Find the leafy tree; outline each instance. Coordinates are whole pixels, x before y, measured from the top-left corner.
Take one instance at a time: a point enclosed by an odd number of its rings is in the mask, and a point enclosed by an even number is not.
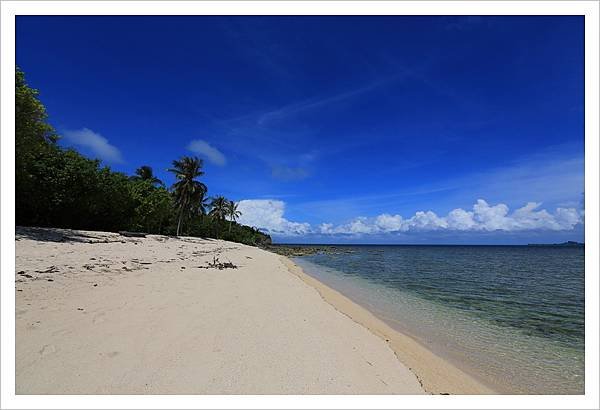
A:
[[[47,121],[47,113],[45,107],[38,98],[39,91],[28,86],[25,80],[24,72],[18,67],[16,67],[15,89],[15,121],[16,125],[15,134],[17,147],[22,148],[31,149],[31,143],[34,142],[38,143],[47,142],[53,143],[57,141],[58,137],[53,127]]]
[[[43,205],[39,203],[32,203],[41,196],[39,190],[43,188],[36,183],[32,170],[39,158],[51,159],[58,152],[54,144],[58,138],[54,129],[47,121],[47,115],[45,107],[38,98],[40,92],[29,87],[25,80],[24,73],[16,66],[15,87],[15,156],[16,208],[17,224],[34,216],[35,208]]]
[[[23,72],[17,66],[16,75],[16,128],[16,221],[18,225],[111,231],[132,230],[163,234],[180,234],[183,220],[188,219],[185,230],[191,236],[220,237],[227,217],[230,228],[224,234],[225,239],[253,245],[262,245],[270,243],[270,236],[252,228],[238,224],[235,219],[240,216],[237,207],[221,196],[209,202],[206,197],[207,187],[196,179],[203,175],[202,162],[197,158],[184,157],[173,162],[173,170],[177,180],[170,193],[154,175],[151,167],[144,165],[137,169],[135,175],[131,177],[102,165],[99,159],[89,159],[72,149],[64,149],[57,144],[58,136],[47,120],[46,109],[38,98],[38,92],[27,85]],[[210,206],[212,218],[203,218]]]
[[[205,174],[201,169],[203,165],[203,161],[195,157],[184,156],[179,160],[173,160],[173,168],[168,170],[174,173],[177,181],[172,187],[175,199],[175,205],[178,210],[178,219],[176,235],[179,236],[182,219],[186,216],[191,216],[199,207],[198,203],[202,203],[207,190],[206,185],[194,179]]]
[[[169,191],[163,187],[155,187],[149,178],[145,180],[138,180],[130,184],[130,191],[135,203],[135,210],[134,217],[131,223],[131,229],[135,231],[143,231],[149,233],[163,233],[163,229],[168,225],[173,209],[173,198]]]
[[[144,165],[135,170],[135,175],[131,177],[132,180],[137,181],[141,180],[142,181],[148,181],[152,183],[152,185],[163,185],[163,182],[153,175],[153,170],[150,166]]]

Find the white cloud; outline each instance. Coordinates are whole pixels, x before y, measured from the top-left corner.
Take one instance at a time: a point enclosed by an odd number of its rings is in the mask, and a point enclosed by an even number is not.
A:
[[[400,215],[382,214],[374,218],[358,217],[344,224],[336,225],[329,223],[323,223],[313,228],[310,224],[290,221],[284,217],[285,202],[277,200],[248,200],[240,201],[239,209],[243,212],[240,222],[247,225],[259,227],[270,233],[282,236],[291,236],[311,234],[330,235],[352,235],[356,236],[413,232],[450,231],[490,232],[495,231],[514,232],[518,231],[545,230],[556,231],[571,230],[578,224],[583,223],[583,212],[573,208],[557,208],[553,214],[544,209],[540,209],[541,203],[530,202],[511,213],[505,204],[490,205],[484,199],[479,199],[470,211],[459,208],[452,210],[445,216],[439,216],[431,211],[419,211],[409,218],[404,218]]]
[[[415,215],[406,221],[407,227],[403,230],[407,231],[411,230],[426,231],[444,229],[448,227],[446,220],[437,216],[434,212],[430,211],[422,212],[424,211],[417,211]]]
[[[108,162],[117,163],[123,163],[124,161],[120,151],[115,146],[111,145],[105,137],[87,128],[83,128],[79,130],[68,130],[63,133],[65,139],[74,145],[86,148],[99,158]]]
[[[486,201],[479,199],[473,207],[474,214],[474,218],[477,223],[475,226],[481,229],[493,231],[494,230],[511,230],[512,220],[506,217],[510,209],[504,204],[498,204],[494,206],[490,206]]]
[[[446,218],[448,224],[448,228],[452,230],[469,230],[475,227],[476,223],[474,219],[473,220],[474,214],[473,212],[466,211],[460,208],[458,208],[451,211]]]
[[[242,214],[238,221],[242,224],[255,227],[271,233],[285,236],[304,235],[310,233],[310,225],[306,223],[291,222],[283,217],[285,209],[285,202],[277,200],[243,200],[238,203],[238,209]]]
[[[446,230],[451,231],[504,231],[508,232],[532,230],[549,230],[556,231],[573,229],[578,223],[583,223],[583,213],[573,208],[557,208],[554,214],[539,208],[541,203],[530,202],[511,213],[505,204],[489,205],[485,200],[479,199],[471,212],[458,208],[451,211],[445,216],[439,216],[431,211],[418,211],[410,218],[406,219],[399,215],[382,214],[374,218],[359,217],[348,223],[336,227],[331,224],[322,224],[318,232],[322,234],[363,234],[424,231]]]
[[[309,223],[290,221],[284,217],[285,205],[283,201],[267,199],[254,199],[239,201],[239,208],[242,212],[239,223],[260,228],[269,233],[281,236],[293,236],[313,234],[324,235],[341,235],[362,236],[366,235],[440,231],[485,232],[501,231],[510,232],[539,230],[544,231],[570,231],[578,224],[583,224],[583,212],[573,208],[557,208],[553,214],[544,209],[540,209],[541,203],[531,202],[511,213],[508,207],[504,204],[491,205],[482,199],[477,200],[471,212],[460,208],[454,209],[445,216],[438,216],[434,211],[419,211],[409,218],[404,218],[400,215],[382,214],[374,218],[358,217],[344,224],[336,225],[329,223],[323,223],[313,228]]]
[[[403,220],[402,216],[398,215],[380,214],[375,220],[375,224],[380,230],[385,231],[400,231],[402,228],[404,220]]]
[[[198,138],[197,140],[193,140],[188,144],[187,149],[204,157],[211,162],[219,166],[224,166],[226,163],[226,159],[224,155],[216,148],[212,146],[207,142]]]

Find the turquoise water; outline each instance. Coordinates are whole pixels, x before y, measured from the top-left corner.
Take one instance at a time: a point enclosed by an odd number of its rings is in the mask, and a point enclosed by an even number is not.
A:
[[[584,394],[584,248],[508,246],[347,246],[348,253],[310,255],[294,259],[308,273],[366,307],[398,330],[411,335],[432,350],[500,392],[518,394]]]

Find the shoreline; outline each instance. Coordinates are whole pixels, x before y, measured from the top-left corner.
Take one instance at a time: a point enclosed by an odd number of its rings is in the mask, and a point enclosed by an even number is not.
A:
[[[377,317],[367,309],[303,271],[303,269],[286,256],[279,256],[288,270],[317,291],[323,300],[333,306],[336,310],[362,326],[387,343],[394,352],[398,360],[413,372],[426,392],[432,394],[450,394],[463,395],[500,394],[425,347],[412,337],[398,331]]]

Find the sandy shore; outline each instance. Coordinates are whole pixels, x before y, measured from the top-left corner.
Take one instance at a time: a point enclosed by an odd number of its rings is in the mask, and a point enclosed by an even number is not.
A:
[[[397,331],[365,309],[340,293],[307,274],[302,269],[287,258],[283,258],[285,264],[291,272],[295,274],[308,284],[318,290],[323,299],[347,316],[387,342],[394,351],[399,360],[413,371],[426,391],[435,394],[498,394],[490,388],[427,349],[412,338]]]
[[[16,250],[16,394],[374,394],[485,393],[489,390],[408,338],[395,332],[362,308],[305,274],[288,259],[253,247],[223,241],[154,236],[131,238],[109,233],[17,228]],[[205,269],[214,258],[237,265],[237,269]]]

